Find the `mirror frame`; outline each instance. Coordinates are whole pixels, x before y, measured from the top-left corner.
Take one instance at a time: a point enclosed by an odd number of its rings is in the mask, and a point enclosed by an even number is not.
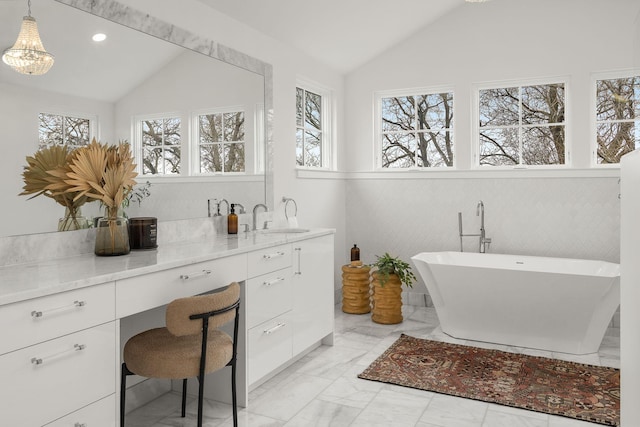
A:
[[[98,2],[94,0],[54,0],[57,2],[80,10],[176,45],[208,56],[212,58],[237,67],[264,76],[264,103],[265,107],[264,134],[264,173],[265,177],[264,192],[265,204],[273,209],[274,205],[273,172],[273,66],[267,63],[212,40],[202,37],[162,20],[113,0],[102,0]]]

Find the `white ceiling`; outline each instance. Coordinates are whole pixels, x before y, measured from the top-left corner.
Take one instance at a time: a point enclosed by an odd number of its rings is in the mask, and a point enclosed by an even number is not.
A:
[[[55,61],[51,70],[43,76],[26,76],[15,72],[0,61],[0,82],[111,102],[115,101],[183,52],[182,48],[59,3],[49,0],[32,0],[31,12],[37,22],[40,35],[45,49],[54,55]],[[0,0],[0,53],[15,43],[23,17],[27,13],[27,2]],[[104,32],[109,36],[105,42],[98,44],[90,39],[95,32]]]
[[[199,1],[234,19],[299,50],[340,72],[345,73],[351,71],[457,7],[465,6],[465,0],[203,0]],[[482,7],[481,4],[466,4],[466,7]]]

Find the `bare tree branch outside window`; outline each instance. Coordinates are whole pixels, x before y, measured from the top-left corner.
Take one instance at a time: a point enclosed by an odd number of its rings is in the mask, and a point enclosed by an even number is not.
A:
[[[243,111],[228,112],[200,115],[198,119],[199,127],[200,173],[237,172],[245,172],[245,117]]]
[[[181,120],[178,118],[162,118],[160,119],[149,119],[141,121],[142,135],[143,165],[143,175],[173,175],[180,174],[181,144],[181,136],[180,132]]]
[[[45,148],[54,145],[66,145],[73,149],[84,145],[88,145],[91,137],[90,132],[90,119],[86,118],[69,116],[57,114],[39,113],[39,149]]]
[[[479,95],[479,164],[493,166],[538,165],[565,165],[565,93],[564,84],[553,84],[480,90]]]
[[[296,161],[297,166],[312,167],[323,167],[323,145],[324,133],[322,111],[322,96],[298,87],[296,90]]]
[[[596,124],[597,146],[597,164],[618,164],[622,156],[640,147],[640,76],[631,77],[596,81]]]
[[[381,98],[382,148],[381,156],[383,168],[440,167],[453,167],[453,92],[415,95]]]

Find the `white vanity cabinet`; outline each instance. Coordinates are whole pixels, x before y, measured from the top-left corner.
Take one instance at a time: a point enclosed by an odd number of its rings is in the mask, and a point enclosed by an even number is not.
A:
[[[332,335],[334,319],[333,234],[301,240],[265,251],[258,251],[249,254],[248,263],[249,277],[246,290],[247,326],[248,384],[252,385],[323,339]],[[269,266],[279,270],[269,271]],[[285,261],[289,263],[284,269]]]
[[[145,322],[156,324],[156,310],[174,299],[212,291],[235,281],[243,283],[238,350],[238,404],[247,406],[248,391],[323,339],[329,344],[333,328],[333,230],[314,230],[302,234],[248,234],[239,238],[221,239],[217,242],[206,240],[163,246],[154,251],[139,251],[126,257],[100,258],[90,254],[56,260],[0,267],[0,324],[4,325],[0,341],[0,401],[3,405],[0,424],[9,426],[88,427],[116,427],[118,418],[121,345],[133,331],[128,329],[131,325],[140,330],[148,328]],[[229,398],[228,374],[227,370],[220,373],[222,379],[212,378],[205,384],[207,397],[225,401]]]
[[[292,298],[292,244],[288,244],[249,253],[245,297],[247,337],[247,381],[249,385],[254,383],[291,359],[292,355],[292,333],[291,320]]]
[[[334,238],[332,234],[293,243],[294,256],[293,265],[294,269],[292,318],[293,324],[292,350],[294,357],[322,339],[332,334],[334,327],[334,262],[333,258],[334,248]]]
[[[109,283],[18,302],[4,307],[0,312],[0,321],[6,325],[0,359],[0,400],[2,404],[2,424],[9,426],[42,426],[115,394],[114,370],[116,355],[116,333],[114,283]],[[100,411],[101,425],[115,425],[115,408],[113,404]]]

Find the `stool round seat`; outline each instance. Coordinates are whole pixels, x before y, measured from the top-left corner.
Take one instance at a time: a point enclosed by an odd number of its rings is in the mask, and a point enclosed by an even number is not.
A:
[[[139,375],[150,378],[179,379],[194,377],[198,376],[200,368],[201,350],[201,335],[175,336],[165,327],[148,330],[138,334],[127,341],[123,353],[123,359],[129,369]],[[233,341],[230,336],[219,330],[209,330],[207,341],[207,354],[205,366],[205,373],[213,372],[226,366],[233,357]]]

